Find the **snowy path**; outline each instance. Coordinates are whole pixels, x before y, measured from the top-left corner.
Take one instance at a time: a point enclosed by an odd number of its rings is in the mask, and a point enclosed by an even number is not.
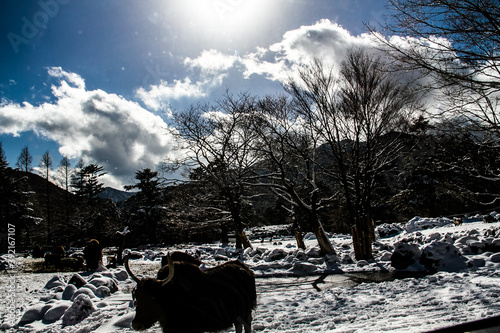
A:
[[[258,303],[253,315],[253,327],[255,332],[279,333],[284,332],[422,332],[498,315],[500,306],[500,224],[485,224],[481,222],[471,222],[457,228],[452,225],[438,226],[418,231],[404,231],[395,236],[381,239],[374,244],[375,258],[374,262],[344,261],[344,257],[352,257],[352,241],[344,235],[332,235],[338,254],[339,261],[333,262],[317,257],[314,239],[307,239],[307,252],[298,251],[293,245],[293,239],[284,239],[270,243],[260,243],[257,249],[243,253],[243,259],[257,274]],[[64,327],[60,319],[54,322],[36,320],[19,328],[8,325],[17,323],[23,314],[27,314],[34,307],[55,309],[55,305],[61,304],[61,290],[42,288],[54,273],[18,274],[0,273],[0,328],[9,332],[96,333],[110,333],[133,332],[130,326],[135,311],[130,307],[131,291],[136,284],[128,278],[122,268],[101,273],[113,276],[117,279],[119,291],[111,296],[91,299],[96,310],[83,320],[73,325]],[[385,270],[390,268],[390,255],[397,243],[402,241],[417,244],[421,250],[437,242],[458,248],[469,266],[450,272],[440,271],[433,275],[378,282],[370,282],[378,275],[353,272]],[[202,260],[212,266],[234,257],[234,249],[216,244],[206,244],[201,246],[191,246],[184,249],[200,252]],[[134,260],[133,267],[137,274],[154,275],[160,265],[161,250],[146,250],[142,252],[143,259]],[[347,274],[341,275],[320,275],[332,267]],[[298,277],[284,276],[301,272],[315,275]],[[157,324],[144,332],[161,332]],[[12,321],[5,309],[14,309],[15,316]],[[71,273],[60,274],[63,281],[68,281]],[[455,261],[448,259],[443,262],[450,268]],[[85,278],[97,278],[97,273]],[[387,279],[387,273],[379,275]],[[274,254],[280,257],[273,259]],[[235,332],[230,329],[225,332]]]
[[[259,305],[254,316],[254,329],[260,332],[380,332],[384,331],[399,332],[421,332],[496,315],[500,309],[500,275],[494,271],[485,272],[480,278],[476,274],[460,273],[441,273],[417,279],[413,278],[377,283],[364,283],[351,287],[336,287],[319,292],[302,284],[294,283],[291,279],[289,283],[278,282],[276,289],[272,283],[259,291]]]

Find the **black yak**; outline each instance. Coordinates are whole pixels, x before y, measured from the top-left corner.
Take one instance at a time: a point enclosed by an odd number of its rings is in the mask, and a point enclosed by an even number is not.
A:
[[[255,275],[249,268],[239,261],[232,261],[210,269],[203,271],[195,264],[184,261],[174,261],[168,256],[168,265],[159,270],[158,277],[168,274],[164,279],[147,277],[142,279],[137,277],[130,271],[128,257],[124,261],[127,272],[137,285],[133,292],[133,296],[136,307],[136,314],[131,326],[136,330],[144,330],[150,328],[155,322],[159,321],[163,332],[192,332],[217,331],[228,328],[234,325],[237,332],[241,332],[244,326],[247,333],[251,332],[252,311],[256,303]]]
[[[184,252],[176,251],[166,256],[161,257],[161,264],[162,268],[168,265],[168,256],[169,258],[169,255],[173,262],[186,262],[191,263],[197,266],[200,266],[203,262],[191,255]],[[159,277],[158,275],[158,279],[163,279]]]
[[[49,266],[53,266],[56,268],[61,268],[62,266],[61,259],[62,259],[60,254],[48,253],[46,253],[44,257],[44,262],[43,267],[46,268]]]
[[[98,241],[95,239],[91,239],[93,240],[90,240],[88,245],[85,247],[84,252],[84,258],[86,262],[87,268],[89,270],[95,270],[99,267],[99,263],[102,262],[102,248]]]

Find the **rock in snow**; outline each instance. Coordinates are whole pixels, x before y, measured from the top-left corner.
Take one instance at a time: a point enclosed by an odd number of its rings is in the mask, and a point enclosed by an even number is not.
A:
[[[75,325],[83,320],[89,316],[92,312],[96,311],[92,301],[88,295],[84,294],[79,294],[73,301],[71,306],[64,314],[62,318],[62,322],[63,326]]]

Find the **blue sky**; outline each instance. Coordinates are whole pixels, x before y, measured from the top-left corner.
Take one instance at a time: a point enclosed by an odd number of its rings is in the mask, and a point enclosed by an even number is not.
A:
[[[71,158],[74,165],[80,157],[86,162],[102,164],[108,172],[104,181],[114,187],[133,183],[134,172],[145,167],[154,168],[169,154],[176,154],[175,145],[168,133],[169,113],[173,110],[180,111],[198,102],[215,101],[228,88],[233,93],[247,91],[255,95],[282,92],[282,84],[289,72],[316,57],[329,58],[335,65],[341,61],[345,50],[353,45],[364,46],[369,43],[363,23],[384,24],[385,1],[377,0],[151,0],[22,0],[2,0],[0,8],[0,137],[10,165],[14,167],[22,148],[27,144],[34,158],[33,166],[37,166],[43,153],[49,150],[56,167],[63,153]]]

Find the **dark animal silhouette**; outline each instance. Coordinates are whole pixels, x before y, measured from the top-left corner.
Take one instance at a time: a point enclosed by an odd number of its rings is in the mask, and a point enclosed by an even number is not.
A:
[[[52,252],[44,255],[44,263],[43,267],[45,268],[49,266],[55,266],[56,268],[60,268],[64,265],[62,265],[62,260],[65,256],[66,253],[63,246],[55,246],[52,250]]]
[[[62,256],[60,257],[65,257],[66,253],[66,251],[65,251],[63,246],[55,246],[52,251],[53,254],[56,254]]]
[[[46,268],[50,266],[53,266],[57,268],[62,268],[61,259],[62,258],[60,254],[48,253],[46,253],[44,257],[44,262],[43,267]]]
[[[158,273],[158,278],[138,278],[131,271],[129,267],[129,259],[127,255],[124,260],[125,267],[129,275],[138,284],[133,293],[136,309],[136,314],[131,326],[136,330],[144,330],[150,328],[155,322],[159,321],[163,332],[192,332],[217,331],[228,328],[234,325],[237,332],[241,332],[243,326],[247,333],[251,331],[252,310],[256,304],[255,275],[249,268],[239,261],[232,261],[210,269],[203,271],[195,264],[184,261],[173,261],[171,257],[167,256],[168,265],[163,267]],[[166,278],[160,278],[166,274]]]
[[[35,244],[32,250],[32,257],[35,258],[43,258],[44,256],[44,252],[40,245],[36,244]]]
[[[95,239],[91,239],[93,240],[90,240],[88,245],[85,247],[84,252],[84,258],[86,263],[87,269],[92,270],[96,270],[99,266],[99,262],[103,261],[102,260],[102,248],[98,241]]]
[[[203,262],[193,256],[183,252],[177,251],[176,251],[172,253],[171,252],[170,256],[173,262],[186,262],[191,263],[197,266],[200,266]],[[168,266],[168,256],[163,256],[161,262],[162,268],[166,266]]]

